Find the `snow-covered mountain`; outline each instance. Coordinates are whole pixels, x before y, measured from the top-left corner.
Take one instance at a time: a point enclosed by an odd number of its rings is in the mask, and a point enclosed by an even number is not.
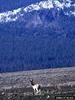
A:
[[[62,67],[68,67],[75,66],[75,22],[75,0],[31,0],[13,0],[13,2],[17,2],[13,4],[11,0],[9,0],[10,2],[6,2],[4,6],[1,5],[1,0],[0,3],[0,47],[0,72],[13,71],[28,70],[45,68]],[[7,4],[9,4],[9,7],[7,7]],[[7,8],[6,10],[3,8]]]
[[[22,8],[15,9],[11,11],[8,11],[0,13],[0,22],[5,22],[16,21],[16,20],[21,18],[25,13],[34,12],[32,11],[37,11],[45,9],[52,10],[50,9],[55,9],[59,11],[60,13],[61,9],[64,13],[64,15],[71,16],[75,16],[75,3],[73,1],[69,0],[43,0],[45,1],[36,2],[38,3],[33,3],[25,7],[20,7]]]

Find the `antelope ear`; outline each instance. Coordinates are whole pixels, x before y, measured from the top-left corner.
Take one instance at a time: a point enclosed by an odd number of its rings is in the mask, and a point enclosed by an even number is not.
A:
[[[33,82],[33,79],[30,79],[30,82]]]

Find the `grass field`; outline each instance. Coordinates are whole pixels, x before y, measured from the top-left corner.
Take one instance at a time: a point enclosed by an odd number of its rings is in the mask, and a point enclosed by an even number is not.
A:
[[[13,89],[4,91],[0,91],[0,100],[75,100],[75,86],[73,87],[69,87],[71,86],[67,87],[61,87],[61,88],[59,91],[57,87],[52,88],[54,87],[45,87],[41,88],[41,93],[36,95],[33,95],[33,91],[32,88],[23,89],[21,88],[17,89]]]
[[[75,67],[70,67],[72,68],[65,68],[53,69],[49,69],[28,71],[19,72],[9,73],[1,73],[0,76],[0,100],[75,100]],[[33,95],[33,90],[32,88],[29,80],[30,78],[34,79],[35,82],[40,84],[41,86],[41,93],[36,95]]]

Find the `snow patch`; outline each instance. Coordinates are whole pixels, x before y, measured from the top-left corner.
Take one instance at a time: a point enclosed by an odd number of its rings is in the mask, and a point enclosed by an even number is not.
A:
[[[19,17],[24,15],[24,13],[32,12],[33,11],[37,11],[43,9],[49,9],[49,10],[55,7],[59,10],[61,10],[62,8],[63,12],[65,7],[68,8],[74,7],[74,10],[75,10],[75,4],[73,4],[71,0],[64,0],[61,2],[58,0],[46,0],[48,1],[44,1],[38,2],[34,4],[32,4],[26,7],[19,8],[14,10],[1,13],[0,14],[0,22],[5,22],[16,21]],[[71,12],[65,12],[67,13],[64,12],[65,15],[71,15],[75,16],[75,11],[69,11]]]

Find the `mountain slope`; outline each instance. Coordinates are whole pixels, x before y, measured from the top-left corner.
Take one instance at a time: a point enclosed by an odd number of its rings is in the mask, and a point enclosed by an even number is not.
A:
[[[23,6],[14,10],[3,12],[0,13],[0,72],[13,71],[26,70],[39,69],[43,68],[64,67],[69,66],[67,67],[74,66],[75,64],[75,21],[75,13],[74,15],[75,9],[75,5],[74,1],[66,0],[46,0],[48,1],[44,1],[34,2],[26,6]]]

